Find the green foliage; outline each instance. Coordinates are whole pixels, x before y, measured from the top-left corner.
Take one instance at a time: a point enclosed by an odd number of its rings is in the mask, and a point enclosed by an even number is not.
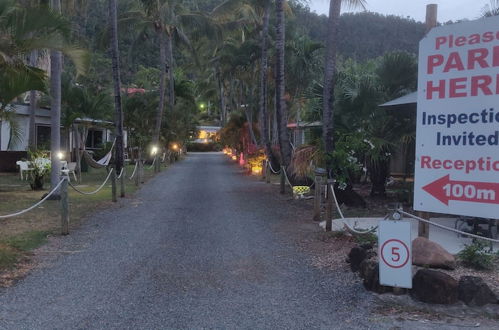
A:
[[[135,74],[134,83],[137,87],[142,88],[148,90],[159,89],[160,74],[160,70],[156,68],[150,67],[145,67],[140,65],[138,70]]]
[[[378,237],[376,234],[372,233],[367,233],[365,234],[359,235],[355,235],[354,238],[356,242],[360,245],[365,244],[370,244],[374,245],[378,243]]]
[[[47,236],[52,232],[46,231],[29,231],[17,236],[12,237],[5,241],[6,244],[15,249],[26,252],[34,249],[46,243],[47,241]]]
[[[486,251],[486,245],[480,241],[475,241],[474,243],[465,247],[458,255],[459,258],[465,266],[471,267],[480,270],[492,270],[494,267],[494,256]]]
[[[45,177],[50,174],[51,168],[51,164],[48,153],[44,151],[36,150],[28,150],[28,154],[30,161],[30,165],[33,169],[30,176],[30,185],[33,190],[42,190],[43,188]]]
[[[20,254],[11,248],[0,244],[0,270],[12,268],[15,264],[19,255]]]

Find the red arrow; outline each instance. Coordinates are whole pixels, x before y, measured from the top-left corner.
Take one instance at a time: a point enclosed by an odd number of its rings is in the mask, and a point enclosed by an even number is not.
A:
[[[478,182],[460,181],[454,181],[450,180],[450,174],[443,177],[423,187],[422,189],[443,203],[447,205],[449,204],[449,200],[470,202],[492,204],[499,204],[499,183]]]

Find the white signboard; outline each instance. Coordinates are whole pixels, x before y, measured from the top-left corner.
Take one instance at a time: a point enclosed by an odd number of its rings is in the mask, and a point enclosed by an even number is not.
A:
[[[491,218],[497,218],[499,214],[499,16],[468,22],[448,25],[434,29],[420,42],[415,180],[414,195],[414,210]]]
[[[379,226],[379,239],[378,243],[379,249],[378,253],[379,257],[379,277],[381,285],[404,288],[412,288],[412,264],[411,241],[411,224],[407,221],[380,221]]]

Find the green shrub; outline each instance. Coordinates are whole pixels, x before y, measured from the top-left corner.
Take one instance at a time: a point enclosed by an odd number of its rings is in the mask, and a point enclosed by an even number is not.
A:
[[[494,268],[494,263],[495,257],[491,254],[486,251],[486,245],[481,242],[477,241],[472,244],[465,247],[458,255],[459,258],[464,265],[478,270],[490,270]]]
[[[355,240],[359,245],[366,244],[366,243],[374,245],[378,243],[378,236],[374,233],[367,233],[365,234],[359,235],[355,235]]]

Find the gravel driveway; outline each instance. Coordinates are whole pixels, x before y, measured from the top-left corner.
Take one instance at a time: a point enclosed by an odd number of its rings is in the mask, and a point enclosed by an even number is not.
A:
[[[281,232],[274,230],[294,216],[275,188],[241,175],[240,169],[219,153],[194,154],[152,179],[133,199],[126,199],[121,207],[99,212],[68,237],[59,238],[45,249],[56,249],[52,255],[46,251],[45,267],[39,267],[14,287],[0,290],[0,329],[137,329],[182,328],[310,329],[315,328],[341,329],[350,328],[387,328],[387,324],[373,323],[368,310],[373,298],[356,284],[344,280],[350,273],[332,273],[311,267],[308,258]]]

